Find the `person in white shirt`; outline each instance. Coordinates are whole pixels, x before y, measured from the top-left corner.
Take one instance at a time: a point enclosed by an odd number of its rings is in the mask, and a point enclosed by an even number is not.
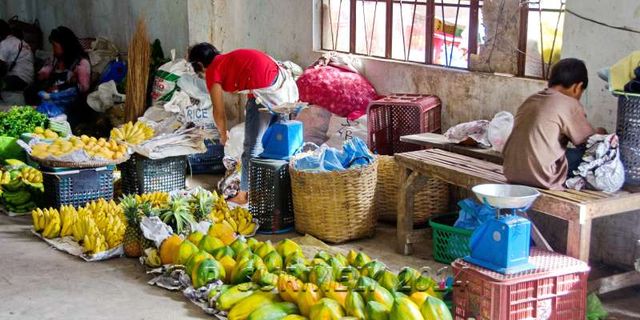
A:
[[[27,43],[12,34],[10,26],[4,20],[0,20],[0,89],[10,91],[22,91],[33,82],[34,74],[34,70],[33,55],[31,49]]]

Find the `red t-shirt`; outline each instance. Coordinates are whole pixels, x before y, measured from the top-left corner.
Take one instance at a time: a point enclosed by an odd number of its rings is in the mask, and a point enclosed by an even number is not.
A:
[[[266,54],[260,51],[251,49],[238,49],[225,54],[217,55],[206,70],[206,80],[209,90],[214,83],[219,83],[224,91],[228,92],[232,92],[265,88],[271,86],[275,80],[278,73],[278,67],[275,61]]]

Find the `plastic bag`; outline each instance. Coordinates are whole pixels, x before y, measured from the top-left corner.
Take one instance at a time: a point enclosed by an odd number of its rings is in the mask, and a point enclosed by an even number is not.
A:
[[[224,153],[226,157],[230,157],[236,159],[240,159],[243,152],[244,134],[244,128],[245,124],[244,122],[235,126],[229,131],[228,135],[228,139],[225,145],[224,149]]]
[[[595,293],[590,293],[587,298],[587,309],[586,314],[587,312],[586,320],[603,320],[608,317],[608,313],[603,306],[601,302]]]
[[[505,111],[503,111],[496,114],[489,124],[487,130],[487,137],[492,149],[498,152],[502,152],[504,146],[512,131],[514,123],[514,118],[512,114]]]
[[[153,103],[169,101],[172,97],[174,93],[178,88],[177,82],[183,74],[195,74],[191,64],[184,59],[178,59],[169,62],[161,66],[156,72],[151,95]]]
[[[373,155],[369,150],[363,140],[355,137],[344,142],[342,150],[340,150],[324,145],[314,151],[301,154],[295,157],[294,166],[296,170],[305,171],[316,171],[320,172],[344,170],[359,166],[364,166],[373,163],[375,159]]]
[[[443,134],[447,140],[453,143],[463,143],[467,144],[470,143],[477,144],[478,146],[487,148],[491,146],[491,145],[487,137],[487,132],[490,122],[486,120],[478,120],[469,122],[462,123],[452,127]]]
[[[99,85],[97,90],[89,94],[87,98],[87,104],[94,110],[101,113],[105,112],[116,104],[119,103],[123,103],[125,99],[125,96],[117,91],[116,83],[112,80],[107,82],[106,82]]]
[[[189,98],[189,103],[181,109],[183,122],[191,122],[198,126],[202,127],[207,132],[212,135],[213,139],[219,139],[219,135],[213,117],[213,109],[211,99],[204,80],[195,75],[185,74],[178,80],[177,84],[181,92],[185,93]]]
[[[469,198],[458,202],[458,206],[462,209],[459,212],[459,216],[457,221],[455,222],[454,227],[462,228],[464,229],[473,230],[483,224],[488,220],[494,217],[496,213],[494,209],[486,205],[480,204],[473,199]]]
[[[114,43],[107,39],[101,37],[97,37],[91,44],[91,48],[88,52],[91,64],[91,68],[92,72],[102,73],[109,66],[110,62],[118,57],[119,51],[117,47]],[[126,75],[126,70],[124,72]]]
[[[365,115],[355,120],[350,120],[346,118],[333,115],[330,120],[327,135],[329,139],[326,144],[334,148],[341,148],[345,140],[356,137],[365,141],[367,140],[368,131],[367,122],[367,116]]]

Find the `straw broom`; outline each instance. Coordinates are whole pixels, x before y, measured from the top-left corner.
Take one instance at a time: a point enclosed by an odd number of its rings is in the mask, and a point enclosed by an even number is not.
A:
[[[138,117],[142,116],[146,108],[146,103],[147,91],[150,63],[150,42],[147,33],[147,29],[145,21],[140,17],[137,22],[136,29],[128,49],[128,65],[126,89],[125,112],[126,121],[136,121]]]

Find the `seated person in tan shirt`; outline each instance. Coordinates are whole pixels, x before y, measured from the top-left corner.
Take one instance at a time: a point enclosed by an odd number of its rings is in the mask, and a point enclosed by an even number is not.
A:
[[[548,88],[529,97],[519,108],[516,115],[513,130],[503,150],[504,160],[504,174],[510,183],[526,185],[548,189],[563,189],[568,175],[580,162],[585,147],[580,148],[596,131],[587,120],[584,108],[579,101],[588,83],[587,69],[583,61],[576,59],[563,59],[553,66],[548,83]],[[566,149],[570,141],[577,149]]]

